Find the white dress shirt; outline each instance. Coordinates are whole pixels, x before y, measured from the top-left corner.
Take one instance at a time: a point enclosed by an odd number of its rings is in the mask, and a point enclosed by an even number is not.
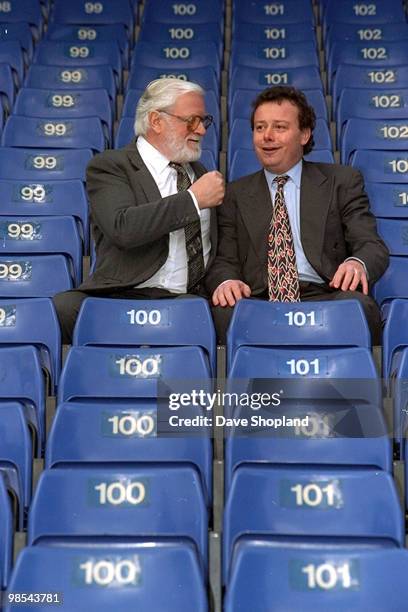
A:
[[[151,278],[137,286],[137,288],[152,287],[165,289],[173,293],[183,294],[187,292],[187,257],[185,245],[185,235],[184,228],[169,233],[169,253],[166,262]],[[144,138],[139,135],[136,145],[139,153],[156,183],[162,197],[166,197],[177,193],[177,171],[169,166],[170,161]],[[210,238],[210,209],[200,209],[193,193],[188,189],[200,218],[204,261],[207,266],[211,247]],[[191,181],[195,180],[195,174],[189,164],[183,164]]]

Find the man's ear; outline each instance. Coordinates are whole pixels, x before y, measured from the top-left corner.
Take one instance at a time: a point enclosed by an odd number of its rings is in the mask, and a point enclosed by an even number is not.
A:
[[[311,135],[311,129],[309,128],[304,128],[306,129],[302,130],[301,140],[301,144],[304,146],[309,142]]]
[[[160,112],[159,112],[155,110],[150,112],[148,116],[149,124],[150,128],[157,134],[160,134],[162,130],[162,118]]]

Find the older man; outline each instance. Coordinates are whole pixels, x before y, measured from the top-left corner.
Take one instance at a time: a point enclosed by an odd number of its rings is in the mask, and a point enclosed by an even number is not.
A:
[[[225,201],[219,212],[219,236],[217,257],[207,277],[207,287],[212,292],[213,314],[220,342],[225,342],[225,334],[236,300],[250,296],[273,301],[358,299],[363,305],[374,343],[380,342],[380,318],[377,305],[369,295],[369,282],[375,282],[384,272],[388,264],[388,249],[377,234],[375,218],[370,212],[361,174],[354,168],[334,164],[312,163],[301,159],[313,149],[313,131],[315,124],[315,114],[302,92],[292,87],[277,86],[266,89],[254,101],[251,121],[254,149],[263,169],[228,185]]]
[[[87,169],[87,187],[91,210],[92,231],[96,249],[95,271],[78,289],[56,295],[54,301],[60,321],[64,343],[70,343],[75,322],[82,301],[88,296],[96,296],[139,299],[201,295],[204,273],[215,256],[216,238],[215,207],[222,203],[224,192],[224,181],[219,171],[208,172],[199,161],[201,153],[201,141],[213,118],[205,112],[204,92],[199,85],[178,79],[164,78],[151,82],[140,99],[136,110],[135,131],[137,139],[123,149],[106,151],[92,159]]]

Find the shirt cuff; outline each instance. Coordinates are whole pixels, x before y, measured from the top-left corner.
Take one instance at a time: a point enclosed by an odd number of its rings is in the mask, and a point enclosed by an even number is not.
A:
[[[367,269],[365,263],[360,259],[356,257],[350,257],[344,260],[346,261],[344,262],[348,261],[353,260],[357,261],[362,264],[363,267],[368,281],[369,279],[369,277]]]
[[[191,190],[191,189],[186,190],[189,192],[192,198],[194,204],[196,208],[198,215],[201,216],[201,209],[199,208],[197,199],[194,194]]]

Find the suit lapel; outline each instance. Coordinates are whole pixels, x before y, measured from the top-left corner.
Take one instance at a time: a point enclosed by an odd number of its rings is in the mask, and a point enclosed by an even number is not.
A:
[[[332,183],[320,170],[318,164],[303,161],[300,196],[300,228],[302,245],[306,256],[313,267],[318,270],[321,269],[321,257],[323,252],[326,221],[332,197]]]
[[[267,239],[272,212],[272,204],[270,192],[265,175],[263,170],[251,176],[249,181],[238,195],[237,204],[239,210],[253,246],[253,250],[259,257],[261,262],[264,262],[267,252]],[[262,244],[265,248],[259,249]]]
[[[147,201],[153,201],[161,198],[160,192],[152,176],[143,161],[136,147],[136,141],[134,141],[125,147],[126,152],[131,163],[137,171],[137,178],[145,194]]]

